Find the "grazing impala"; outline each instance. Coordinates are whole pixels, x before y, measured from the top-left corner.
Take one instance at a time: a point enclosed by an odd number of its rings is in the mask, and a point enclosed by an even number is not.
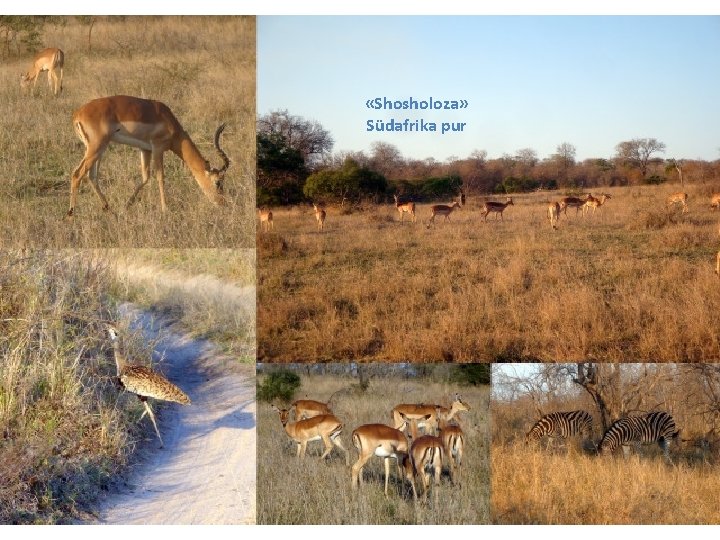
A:
[[[272,404],[272,409],[278,413],[282,424],[289,437],[298,444],[297,453],[297,458],[304,458],[306,450],[307,443],[311,441],[322,440],[326,449],[321,456],[322,459],[329,455],[334,445],[340,449],[345,455],[346,465],[349,465],[349,454],[342,444],[340,437],[343,427],[342,423],[333,415],[321,415],[306,419],[293,422],[289,422],[289,411],[285,409],[280,409]]]
[[[57,48],[46,48],[38,53],[33,60],[33,64],[30,69],[26,74],[21,75],[20,84],[23,89],[27,88],[32,81],[32,92],[34,92],[38,77],[42,71],[47,71],[48,75],[48,84],[55,97],[62,91],[62,85],[64,61],[64,54],[62,50]],[[58,78],[56,70],[60,73]]]
[[[317,222],[318,230],[324,230],[324,224],[326,217],[326,211],[320,207],[313,203],[314,212],[315,216]]]
[[[565,197],[561,198],[559,203],[561,211],[564,211],[564,213],[567,217],[567,207],[576,207],[576,216],[579,211],[584,206],[588,199],[589,195],[584,198],[572,197]]]
[[[683,209],[681,213],[687,213],[688,211],[687,203],[688,195],[683,192],[677,192],[667,197],[667,202],[666,206],[669,207],[676,204],[682,204]]]
[[[560,206],[559,202],[549,203],[548,210],[548,216],[550,223],[552,229],[557,229],[557,223],[559,219],[560,210]]]
[[[430,484],[430,473],[432,470],[436,488],[440,485],[440,481],[443,463],[445,460],[445,449],[442,440],[438,437],[429,435],[425,435],[413,441],[410,451],[414,474],[422,476],[424,491],[424,497],[427,498]]]
[[[411,220],[413,223],[416,222],[415,203],[411,201],[407,202],[400,203],[397,194],[395,194],[394,197],[396,207],[401,216],[401,223],[404,217],[404,213],[406,212],[411,215]]]
[[[449,221],[450,214],[452,213],[455,208],[460,208],[461,206],[459,202],[455,201],[452,205],[435,205],[431,206],[431,217],[429,221],[430,223],[434,223],[434,218],[437,214],[445,217],[445,221]]]
[[[292,403],[290,409],[295,411],[295,419],[298,420],[315,417],[321,415],[329,415],[333,414],[329,406],[329,402],[327,403],[307,399],[305,400],[297,400]]]
[[[597,208],[603,205],[606,201],[606,200],[611,198],[611,196],[607,194],[601,194],[599,198],[594,197],[590,194],[588,195],[585,203],[582,208],[583,210],[583,216],[592,208],[594,214]]]
[[[720,209],[720,194],[713,194],[711,198],[711,209]]]
[[[262,230],[266,232],[274,229],[273,214],[271,210],[267,209],[258,209],[259,216]]]
[[[210,201],[218,206],[226,204],[223,189],[224,175],[230,164],[228,157],[220,147],[219,138],[226,124],[221,124],[215,132],[214,145],[223,162],[221,169],[212,168],[203,157],[187,133],[167,106],[161,102],[127,96],[113,96],[92,100],[74,112],[72,122],[76,132],[86,148],[84,157],[72,174],[71,181],[70,208],[66,216],[71,219],[75,209],[78,189],[85,176],[89,176],[91,187],[102,203],[104,210],[109,210],[109,205],[98,184],[98,167],[103,154],[111,142],[128,145],[140,149],[142,180],[136,184],[136,189],[126,204],[128,208],[136,199],[140,191],[148,182],[151,160],[156,176],[160,193],[161,211],[166,212],[163,159],[165,151],[172,151],[188,166],[198,184]]]
[[[485,202],[481,214],[483,215],[485,223],[487,221],[487,217],[489,213],[494,212],[500,215],[502,221],[504,221],[503,214],[506,207],[510,205],[514,205],[512,197],[507,197],[506,202],[502,203],[489,201]]]
[[[400,479],[409,477],[415,498],[417,498],[413,477],[412,464],[408,458],[409,450],[407,439],[403,432],[382,424],[367,424],[359,427],[352,432],[352,441],[359,454],[358,460],[351,468],[352,487],[356,488],[363,483],[362,471],[364,466],[371,457],[376,456],[383,458],[385,467],[385,496],[388,497],[388,490],[390,466],[390,458],[396,459]]]

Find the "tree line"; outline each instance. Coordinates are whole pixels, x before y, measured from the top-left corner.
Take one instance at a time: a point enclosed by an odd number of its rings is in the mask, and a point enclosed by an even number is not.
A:
[[[720,179],[720,160],[711,161],[680,159],[665,156],[666,144],[653,138],[637,138],[617,143],[614,156],[576,160],[576,147],[567,141],[558,144],[554,153],[542,160],[533,148],[523,148],[497,158],[489,158],[486,150],[474,150],[467,158],[452,157],[443,162],[431,158],[421,159],[404,158],[395,145],[384,142],[374,142],[369,152],[332,152],[334,141],[330,132],[317,122],[311,121],[282,110],[263,115],[258,119],[257,134],[258,185],[257,199],[258,206],[295,204],[311,200],[327,202],[361,201],[386,202],[396,193],[404,200],[425,201],[452,198],[462,191],[475,194],[506,194],[559,189],[568,193],[601,187],[713,181]]]

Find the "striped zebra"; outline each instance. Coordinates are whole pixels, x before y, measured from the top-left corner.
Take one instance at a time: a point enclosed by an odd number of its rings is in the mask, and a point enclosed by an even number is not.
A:
[[[673,417],[668,412],[652,412],[642,416],[628,417],[617,420],[605,432],[598,448],[599,452],[605,455],[611,454],[618,446],[623,446],[623,453],[627,456],[631,444],[637,447],[642,443],[652,443],[656,442],[663,451],[666,459],[672,463],[669,454],[669,441],[679,441],[679,431],[676,427]]]
[[[564,439],[574,436],[584,434],[591,439],[593,419],[592,415],[586,411],[582,410],[574,410],[576,411],[558,412],[551,413],[540,418],[526,435],[525,440],[526,445],[533,440],[537,440],[545,436]]]

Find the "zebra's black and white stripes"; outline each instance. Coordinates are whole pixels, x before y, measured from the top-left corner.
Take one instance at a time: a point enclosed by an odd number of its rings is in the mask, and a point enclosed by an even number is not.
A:
[[[665,455],[666,459],[670,460],[669,453],[669,441],[678,439],[679,431],[676,427],[673,417],[668,412],[652,412],[645,415],[623,418],[614,422],[606,431],[600,443],[598,450],[604,454],[611,454],[617,447],[622,446],[626,450],[630,444],[651,443],[657,442]]]
[[[582,410],[562,412],[556,412],[548,414],[539,419],[526,435],[526,444],[532,440],[536,440],[545,436],[565,438],[585,433],[589,437],[591,436],[593,419],[592,415],[586,411]]]

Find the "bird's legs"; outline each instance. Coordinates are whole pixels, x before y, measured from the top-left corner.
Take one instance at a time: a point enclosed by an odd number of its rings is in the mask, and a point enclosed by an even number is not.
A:
[[[157,426],[155,419],[154,414],[149,405],[146,398],[142,396],[138,396],[143,403],[145,409],[142,414],[138,421],[139,422],[148,413],[151,420],[157,435],[159,439],[161,444],[161,448],[164,447],[164,444]]]

